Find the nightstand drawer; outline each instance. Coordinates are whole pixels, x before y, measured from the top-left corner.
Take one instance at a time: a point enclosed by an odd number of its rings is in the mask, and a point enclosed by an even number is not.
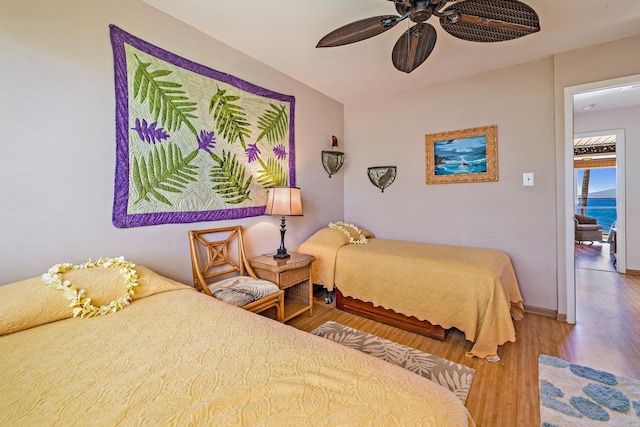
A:
[[[310,273],[309,269],[305,268],[304,269],[292,270],[281,273],[280,282],[279,288],[284,289],[301,282],[310,279]]]

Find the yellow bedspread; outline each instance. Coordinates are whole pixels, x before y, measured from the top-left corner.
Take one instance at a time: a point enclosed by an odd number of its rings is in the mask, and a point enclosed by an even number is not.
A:
[[[298,251],[314,255],[321,261],[316,261],[312,267],[313,281],[332,290],[334,284],[345,295],[441,326],[446,329],[454,327],[464,332],[467,340],[475,342],[468,355],[484,358],[497,355],[498,346],[516,339],[512,318],[519,319],[523,317],[524,309],[522,298],[510,259],[504,252],[488,249],[418,243],[373,238],[363,245],[354,245],[344,241],[335,230],[323,229],[302,244]],[[322,260],[330,260],[333,252],[333,261],[323,265]]]
[[[0,287],[0,388],[0,425],[257,425],[289,426],[312,425],[385,425],[455,426],[474,425],[466,409],[452,393],[417,375],[362,353],[269,319],[223,303],[138,266],[140,281],[135,300],[123,310],[106,316],[87,319],[72,318],[59,308],[67,303],[58,292],[45,287],[38,278]],[[74,275],[74,285],[97,292],[86,280],[103,281],[102,273],[115,284],[114,276],[93,268],[98,276]],[[47,301],[45,305],[32,304],[30,300]]]

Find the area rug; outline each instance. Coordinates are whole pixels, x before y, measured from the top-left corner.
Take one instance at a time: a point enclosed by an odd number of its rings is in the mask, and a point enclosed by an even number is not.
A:
[[[424,377],[450,390],[464,403],[466,399],[475,373],[474,369],[458,364],[404,345],[369,334],[364,332],[332,321],[328,321],[314,330],[312,334],[320,336],[399,366]]]
[[[541,426],[546,427],[575,427],[602,426],[606,427],[619,426],[640,426],[640,381],[584,366],[573,364],[558,358],[541,354],[538,362],[539,378]]]

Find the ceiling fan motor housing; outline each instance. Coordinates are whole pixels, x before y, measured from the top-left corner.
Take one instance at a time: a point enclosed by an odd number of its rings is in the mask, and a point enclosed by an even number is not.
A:
[[[417,23],[425,22],[432,16],[434,8],[432,4],[433,0],[408,0],[396,3],[396,10],[403,16],[408,14],[410,20]]]
[[[418,23],[426,22],[432,15],[433,11],[433,6],[429,5],[427,1],[417,1],[415,7],[411,11],[409,17],[411,21]]]

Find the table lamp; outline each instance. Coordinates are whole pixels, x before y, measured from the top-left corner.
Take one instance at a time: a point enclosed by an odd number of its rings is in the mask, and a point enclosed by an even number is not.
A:
[[[265,211],[265,215],[282,215],[280,232],[281,236],[281,242],[280,247],[273,258],[276,259],[286,259],[290,257],[286,250],[284,243],[284,238],[286,230],[286,216],[299,216],[303,215],[302,210],[301,195],[300,188],[296,187],[272,187],[268,189],[267,202]]]

